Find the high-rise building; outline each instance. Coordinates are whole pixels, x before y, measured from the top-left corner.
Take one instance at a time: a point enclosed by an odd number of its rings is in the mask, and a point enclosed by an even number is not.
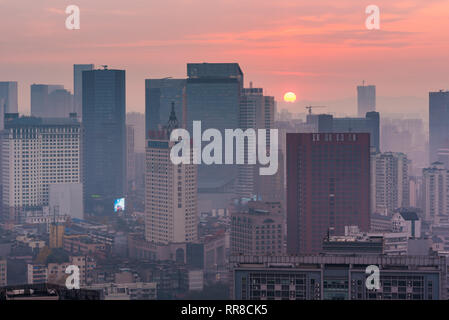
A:
[[[437,158],[439,149],[445,149],[449,148],[449,91],[441,90],[437,92],[430,92],[429,95],[429,162],[431,163],[437,161]]]
[[[48,118],[64,118],[69,116],[73,108],[73,95],[61,85],[32,84],[31,87],[31,115],[35,117]]]
[[[185,96],[186,79],[181,79],[164,78],[162,79],[145,79],[145,136],[148,137],[150,131],[158,131],[165,125],[171,111],[171,106],[173,102],[175,105],[175,111],[179,121],[181,122],[181,126],[183,127],[183,120],[185,120]]]
[[[188,242],[195,242],[198,236],[197,227],[198,222],[197,205],[197,169],[193,162],[192,151],[190,164],[184,164],[174,165],[170,158],[171,148],[178,142],[170,141],[169,136],[172,130],[178,127],[178,123],[173,106],[170,116],[168,126],[160,131],[151,133],[147,141],[146,156],[145,189],[145,241],[161,244]]]
[[[376,111],[376,87],[373,85],[364,85],[364,84],[361,86],[357,86],[357,95],[358,117],[364,117],[367,112]]]
[[[380,118],[378,112],[373,111],[367,113],[361,117],[356,118],[352,117],[339,118],[335,118],[331,115],[325,114],[317,114],[307,115],[307,124],[314,128],[314,132],[330,133],[331,132],[337,133],[350,132],[358,132],[362,133],[365,132],[370,134],[370,143],[372,152],[380,152]]]
[[[210,127],[221,131],[223,138],[225,129],[234,129],[239,127],[239,111],[241,94],[243,87],[243,74],[238,63],[189,63],[187,66],[187,73],[188,77],[186,86],[187,112],[187,128],[192,136],[192,131],[193,121],[201,121],[202,132]],[[218,164],[206,165],[198,165],[198,184],[199,192],[204,193],[234,193],[237,174],[237,165],[216,165]]]
[[[410,203],[410,183],[408,174],[409,166],[409,161],[404,153],[385,152],[387,153],[379,153],[371,155],[371,213],[377,213],[385,215],[391,215],[397,209],[403,207],[409,207]]]
[[[240,203],[235,205],[231,214],[231,250],[232,254],[260,255],[275,254],[282,254],[284,251],[284,216],[280,202],[251,201],[246,203]]]
[[[126,181],[126,125],[125,70],[111,70],[106,68],[83,72],[83,110],[82,114],[83,126],[83,175],[85,208],[86,212],[97,214],[112,213],[114,199],[124,197]]]
[[[27,117],[18,117],[17,113],[14,117],[6,121],[4,130],[1,135],[1,168],[3,204],[3,219],[7,220],[20,221],[25,217],[21,216],[26,209],[45,206],[49,205],[49,189],[52,184],[77,184],[81,183],[80,166],[81,159],[80,152],[81,141],[80,124],[75,118],[58,119]]]
[[[423,179],[423,190],[424,212],[424,216],[427,221],[431,222],[440,217],[449,216],[449,172],[441,162],[435,162],[428,168],[424,168],[422,173]]]
[[[134,127],[131,125],[127,125],[126,128],[127,141],[126,145],[127,151],[127,178],[128,186],[135,178],[135,151],[134,147],[135,135]]]
[[[7,260],[0,257],[0,287],[8,285],[7,284]]]
[[[128,112],[126,116],[126,124],[129,125],[133,126],[134,132],[134,149],[136,153],[145,153],[145,142],[146,138],[145,127],[145,115],[141,113],[137,112]]]
[[[3,102],[6,107],[5,108],[4,113],[18,113],[18,95],[17,82],[13,81],[0,81],[0,100],[4,99],[3,100]]]
[[[368,133],[287,133],[287,250],[291,254],[320,252],[323,238],[328,234],[344,234],[344,227],[350,225],[357,225],[363,231],[369,231],[370,217],[370,146]]]
[[[73,104],[73,110],[70,112],[74,112],[77,113],[77,116],[80,120],[82,116],[82,73],[83,71],[87,71],[94,70],[94,65],[92,64],[74,64],[73,68],[74,72],[73,91],[74,95]]]

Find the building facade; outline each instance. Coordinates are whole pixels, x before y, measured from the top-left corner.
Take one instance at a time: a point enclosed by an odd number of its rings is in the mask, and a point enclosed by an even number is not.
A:
[[[385,215],[391,215],[398,208],[410,206],[410,183],[408,174],[409,168],[409,161],[404,153],[385,152],[387,153],[379,153],[371,155],[371,213],[377,213]]]
[[[331,232],[336,235],[344,234],[344,227],[350,225],[357,225],[363,231],[368,231],[370,222],[370,145],[368,133],[287,133],[287,251],[291,254],[320,252],[323,238]]]
[[[20,221],[26,217],[22,215],[25,209],[47,206],[49,202],[50,185],[62,184],[79,184],[81,180],[80,165],[81,159],[80,155],[81,137],[80,123],[75,119],[48,119],[29,117],[21,117],[17,116],[6,121],[4,130],[1,135],[1,147],[3,210],[4,219],[9,220]]]
[[[126,124],[125,70],[112,70],[106,69],[87,71],[82,72],[83,98],[83,175],[85,210],[91,213],[99,215],[112,213],[114,200],[125,196],[126,180]]]
[[[362,86],[357,86],[357,106],[358,116],[361,117],[365,116],[366,112],[376,111],[376,87],[373,85],[366,85],[365,87],[364,83]]]

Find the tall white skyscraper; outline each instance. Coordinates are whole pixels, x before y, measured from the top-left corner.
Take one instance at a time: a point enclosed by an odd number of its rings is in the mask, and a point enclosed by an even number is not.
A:
[[[358,117],[365,117],[365,116],[367,112],[376,111],[376,87],[373,85],[367,85],[363,84],[362,86],[357,86],[357,97],[358,113]]]
[[[371,211],[385,215],[389,215],[393,213],[395,209],[402,207],[408,207],[410,202],[410,192],[408,171],[409,165],[409,161],[406,155],[402,153],[389,152],[373,154],[371,160]]]
[[[22,213],[27,209],[49,205],[49,185],[54,184],[81,183],[80,172],[80,123],[75,119],[50,119],[26,117],[17,117],[7,121],[0,137],[1,159],[1,178],[3,202],[3,219],[19,221],[23,218]]]
[[[428,221],[433,221],[442,216],[449,216],[449,171],[445,168],[443,163],[439,162],[433,162],[429,168],[423,168],[423,191],[424,209],[425,219]]]
[[[198,217],[197,212],[197,168],[191,156],[191,164],[173,164],[170,158],[170,152],[175,143],[169,140],[169,134],[173,128],[177,127],[177,122],[173,107],[168,128],[157,133],[152,133],[147,141],[146,153],[145,196],[145,241],[162,244],[185,242],[193,242],[197,240]]]
[[[17,82],[13,81],[0,81],[0,101],[3,100],[3,104],[6,106],[4,112],[7,113],[18,113],[18,95]]]
[[[73,87],[74,97],[73,110],[70,112],[76,112],[79,119],[81,119],[82,115],[82,73],[83,71],[87,71],[94,70],[94,64],[74,64],[74,89]]]

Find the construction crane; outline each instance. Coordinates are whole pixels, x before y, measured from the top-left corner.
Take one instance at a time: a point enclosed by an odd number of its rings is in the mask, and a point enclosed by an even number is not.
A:
[[[312,109],[317,108],[326,108],[326,106],[313,106],[309,105],[311,106],[307,106],[304,108],[308,109],[309,115],[313,114],[312,113]]]

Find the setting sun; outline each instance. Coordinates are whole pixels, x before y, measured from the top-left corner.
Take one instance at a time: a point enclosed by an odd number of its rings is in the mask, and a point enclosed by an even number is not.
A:
[[[288,92],[284,94],[284,101],[286,102],[290,102],[292,103],[296,101],[296,97],[295,93],[292,92]]]

